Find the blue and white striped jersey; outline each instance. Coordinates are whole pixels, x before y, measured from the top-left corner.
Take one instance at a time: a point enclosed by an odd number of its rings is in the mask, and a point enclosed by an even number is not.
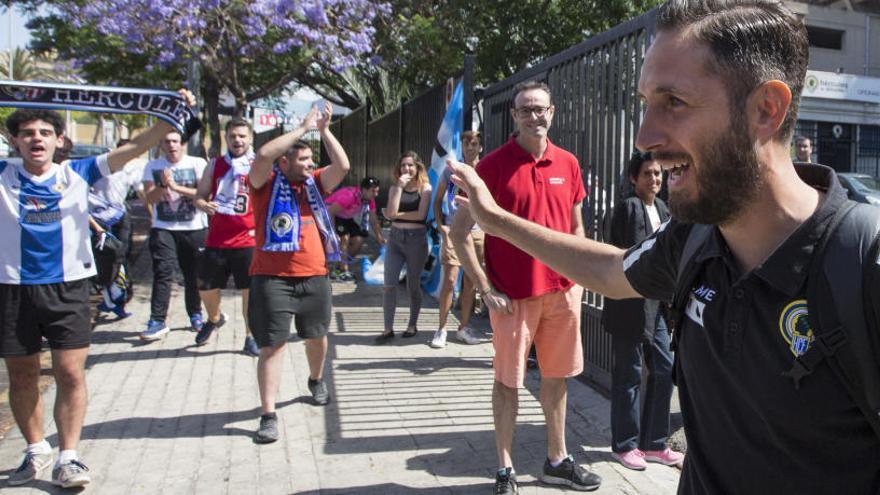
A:
[[[52,164],[49,171],[40,176],[34,176],[25,170],[21,160],[0,161],[0,250],[0,283],[18,285],[48,284],[80,280],[96,274],[91,248],[88,218],[88,194],[90,185],[110,173],[106,155]]]

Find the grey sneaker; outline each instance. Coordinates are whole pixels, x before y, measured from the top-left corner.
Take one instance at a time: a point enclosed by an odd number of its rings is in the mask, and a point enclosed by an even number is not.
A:
[[[515,473],[511,467],[508,467],[503,469],[499,469],[496,474],[496,479],[493,494],[496,495],[514,495],[518,494],[518,488]]]
[[[274,414],[261,416],[259,428],[255,435],[254,442],[262,444],[276,442],[278,438],[277,416]]]
[[[53,461],[53,453],[50,451],[46,453],[25,452],[21,465],[9,476],[7,481],[9,485],[14,486],[22,485],[37,478],[40,472],[50,466]]]
[[[581,491],[592,491],[598,489],[601,483],[601,479],[598,475],[591,473],[575,462],[573,456],[570,455],[564,459],[560,465],[554,468],[550,463],[549,459],[545,461],[542,474],[540,478],[541,481],[548,484],[568,486],[574,490]]]
[[[78,460],[73,460],[64,463],[53,469],[52,476],[52,483],[56,485],[64,488],[81,487],[87,484],[91,481],[89,475],[85,472],[89,470],[83,463]]]
[[[308,387],[312,396],[315,405],[327,405],[330,401],[330,395],[323,380],[314,380],[309,377],[308,383]]]
[[[462,342],[469,345],[473,345],[480,344],[480,339],[474,335],[475,331],[471,328],[466,326],[460,328],[456,333],[457,339]]]

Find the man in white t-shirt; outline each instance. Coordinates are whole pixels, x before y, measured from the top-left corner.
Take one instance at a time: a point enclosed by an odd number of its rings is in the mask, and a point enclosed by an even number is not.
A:
[[[52,470],[52,482],[64,488],[82,486],[90,482],[87,468],[78,458],[76,448],[79,441],[88,397],[84,369],[90,343],[89,278],[96,274],[92,253],[88,240],[88,189],[102,177],[121,169],[125,163],[143,153],[172,128],[165,122],[157,124],[127,144],[101,156],[55,163],[53,157],[55,150],[63,144],[64,120],[57,112],[39,109],[21,109],[9,116],[6,123],[21,159],[0,160],[0,230],[3,234],[0,249],[0,350],[9,374],[9,403],[27,446],[22,462],[5,482],[14,486],[31,482],[53,463],[53,450],[44,435],[42,398],[39,387],[42,339],[46,338],[51,349],[53,374],[57,387],[54,408],[59,454]],[[183,94],[192,103],[192,94]]]
[[[186,155],[179,132],[168,132],[160,144],[165,157],[150,161],[145,167],[143,177],[144,189],[147,200],[153,207],[152,226],[149,237],[149,246],[152,259],[153,279],[151,298],[151,315],[147,327],[141,335],[141,340],[157,340],[169,332],[166,321],[175,269],[174,264],[176,260],[184,276],[186,309],[190,319],[193,331],[200,331],[203,325],[200,297],[197,284],[197,256],[204,245],[207,228],[207,216],[194,205],[198,183],[207,165],[204,159]]]

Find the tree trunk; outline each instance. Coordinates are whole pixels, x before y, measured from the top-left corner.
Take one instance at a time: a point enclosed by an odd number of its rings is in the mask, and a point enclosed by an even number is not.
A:
[[[210,134],[211,140],[211,145],[207,155],[211,158],[220,156],[222,149],[221,132],[219,118],[219,112],[220,108],[219,101],[219,87],[216,78],[208,74],[204,74],[203,82],[205,109],[205,115],[207,122],[207,130]]]

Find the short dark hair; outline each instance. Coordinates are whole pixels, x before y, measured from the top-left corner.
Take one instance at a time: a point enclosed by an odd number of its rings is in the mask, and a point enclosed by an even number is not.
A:
[[[809,53],[807,33],[803,21],[786,8],[780,0],[668,0],[660,9],[656,25],[657,31],[686,31],[697,40],[706,44],[713,55],[709,69],[718,74],[728,85],[728,98],[732,113],[742,109],[749,94],[759,85],[770,80],[779,80],[788,85],[792,94],[791,104],[776,137],[777,141],[786,142],[793,132],[807,68]]]
[[[117,148],[122,146],[130,142],[130,139],[122,138],[117,141],[116,146]]]
[[[542,81],[530,80],[518,83],[514,87],[513,99],[511,101],[511,107],[515,107],[516,96],[523,92],[533,90],[541,90],[546,92],[552,104],[552,94],[548,85]]]
[[[20,127],[27,123],[39,120],[49,123],[53,128],[56,135],[62,135],[65,130],[65,123],[60,114],[54,111],[45,109],[19,109],[8,116],[6,120],[6,126],[9,131],[11,136],[17,137]]]
[[[230,129],[236,127],[247,127],[250,133],[253,129],[251,123],[247,120],[241,117],[234,117],[225,125],[224,132],[229,132]]]
[[[642,165],[647,161],[653,160],[650,152],[643,152],[636,150],[633,152],[627,165],[627,173],[630,178],[637,179],[641,172]]]
[[[461,141],[472,140],[476,140],[481,142],[481,132],[474,130],[469,130],[467,131],[463,131],[460,136]]]
[[[307,143],[301,140],[297,140],[289,149],[286,154],[290,155],[297,151],[304,150],[312,150],[311,146]]]
[[[380,185],[380,181],[376,177],[367,176],[361,180],[360,185],[360,189],[369,189],[373,187],[377,187]]]
[[[57,163],[61,163],[69,159],[71,153],[74,145],[72,141],[66,134],[63,138],[63,143],[61,147],[56,147],[53,157],[53,162]]]
[[[811,145],[812,144],[812,140],[810,138],[803,135],[797,135],[793,140],[794,143],[797,144],[803,141],[809,141]]]

